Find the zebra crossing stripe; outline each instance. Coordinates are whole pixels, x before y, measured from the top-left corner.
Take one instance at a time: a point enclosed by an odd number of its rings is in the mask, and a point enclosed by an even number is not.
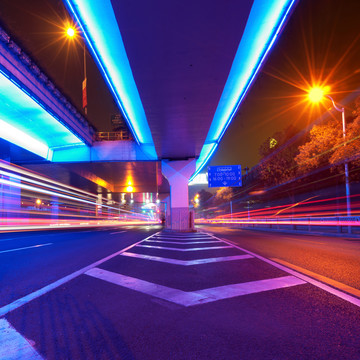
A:
[[[253,256],[249,255],[245,255],[227,256],[223,257],[209,258],[193,260],[182,260],[167,258],[156,256],[146,255],[129,252],[123,252],[118,256],[125,256],[142,259],[161,262],[179,265],[187,266],[192,265],[196,265],[210,263],[228,261],[241,260],[253,258]]]
[[[306,282],[294,276],[286,276],[282,277],[248,282],[228,285],[200,290],[188,292],[177,289],[164,286],[139,279],[112,272],[98,268],[93,268],[86,272],[86,275],[106,281],[117,285],[165,300],[187,307],[212,302],[229,298],[283,288],[304,284]]]

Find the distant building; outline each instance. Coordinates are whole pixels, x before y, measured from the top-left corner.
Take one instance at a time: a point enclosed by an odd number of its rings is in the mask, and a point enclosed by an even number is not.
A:
[[[98,141],[131,140],[132,136],[130,132],[126,123],[123,118],[120,114],[113,114],[112,116],[111,114],[111,119],[112,131],[110,132],[97,132],[96,135],[96,140]]]
[[[112,131],[116,132],[121,131],[127,131],[129,132],[127,125],[124,120],[121,114],[113,114],[112,116],[111,114],[111,119]]]

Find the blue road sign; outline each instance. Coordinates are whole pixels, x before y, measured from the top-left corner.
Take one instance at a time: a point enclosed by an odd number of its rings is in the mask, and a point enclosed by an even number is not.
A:
[[[223,187],[238,186],[242,186],[241,165],[231,165],[227,166],[214,166],[208,167],[208,187]]]

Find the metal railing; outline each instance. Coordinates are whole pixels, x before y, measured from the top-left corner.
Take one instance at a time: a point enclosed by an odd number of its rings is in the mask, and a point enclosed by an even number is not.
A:
[[[126,140],[131,140],[132,138],[131,134],[128,131],[124,130],[123,131],[109,132],[96,132],[96,136],[95,137],[96,141],[107,141]]]

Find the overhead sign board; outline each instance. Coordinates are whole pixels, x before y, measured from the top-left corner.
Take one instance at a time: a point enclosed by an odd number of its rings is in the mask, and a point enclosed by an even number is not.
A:
[[[230,165],[228,166],[214,166],[208,167],[208,187],[219,187],[242,186],[241,165]]]

